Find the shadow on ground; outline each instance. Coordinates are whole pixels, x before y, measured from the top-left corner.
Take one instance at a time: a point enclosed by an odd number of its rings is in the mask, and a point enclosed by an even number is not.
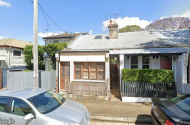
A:
[[[152,125],[152,120],[150,115],[144,114],[140,114],[139,116],[138,114],[135,124],[137,125],[144,124],[148,125]]]

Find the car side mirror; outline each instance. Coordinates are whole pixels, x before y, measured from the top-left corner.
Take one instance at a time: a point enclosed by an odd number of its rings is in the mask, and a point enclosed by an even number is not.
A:
[[[27,114],[25,117],[24,115],[24,120],[26,121],[34,118],[34,115],[31,113]]]

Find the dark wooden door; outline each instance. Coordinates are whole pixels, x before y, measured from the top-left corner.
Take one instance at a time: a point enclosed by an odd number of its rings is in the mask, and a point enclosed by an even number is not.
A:
[[[61,90],[65,90],[66,86],[66,84],[68,84],[70,80],[70,63],[68,62],[61,62],[60,71],[60,88]]]
[[[110,80],[111,86],[112,91],[114,89],[118,89],[119,87],[119,81],[118,83],[119,79],[119,73],[118,75],[119,71],[119,56],[117,55],[114,55],[110,56],[110,76],[111,82]]]

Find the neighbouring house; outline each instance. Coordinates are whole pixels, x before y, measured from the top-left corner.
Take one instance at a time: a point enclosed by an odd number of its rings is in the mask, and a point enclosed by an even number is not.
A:
[[[107,99],[109,96],[110,90],[118,89],[121,92],[122,81],[121,76],[121,70],[125,68],[131,69],[134,68],[142,69],[143,68],[158,69],[162,69],[173,70],[177,87],[178,92],[183,93],[190,93],[190,69],[189,62],[190,64],[189,53],[189,30],[178,30],[156,31],[144,31],[136,32],[118,33],[118,25],[115,23],[110,23],[108,27],[109,30],[109,34],[89,35],[79,35],[76,39],[69,43],[68,48],[56,53],[57,67],[59,79],[59,90],[68,93],[82,95],[94,95],[103,96]]]
[[[8,39],[0,39],[0,67],[3,68],[17,68],[21,69],[26,68],[26,64],[24,60],[24,56],[23,51],[26,45],[32,45],[32,43],[19,40],[10,38]]]
[[[69,43],[76,39],[78,36],[82,35],[86,35],[89,33],[74,33],[68,34],[66,31],[64,34],[56,35],[49,36],[45,37],[43,37],[44,42],[45,40],[45,45],[49,44],[52,43],[50,44],[61,43],[65,42]],[[47,54],[44,55],[45,65],[45,69],[46,71],[50,71],[53,70],[51,64],[51,60]]]

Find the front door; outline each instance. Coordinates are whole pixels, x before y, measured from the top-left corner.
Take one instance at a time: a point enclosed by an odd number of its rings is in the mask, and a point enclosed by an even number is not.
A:
[[[119,56],[117,55],[114,55],[110,56],[110,76],[111,82],[110,80],[111,85],[112,86],[110,86],[112,90],[114,89],[118,89],[119,87]]]
[[[71,81],[70,80],[70,63],[68,62],[61,62],[60,71],[60,88],[61,90],[65,90],[67,82]]]

